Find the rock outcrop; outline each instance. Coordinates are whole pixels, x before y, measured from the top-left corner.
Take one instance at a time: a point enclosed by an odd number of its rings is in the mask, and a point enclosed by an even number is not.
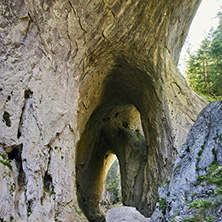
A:
[[[157,204],[157,208],[152,217],[152,222],[172,221],[176,222],[189,221],[211,221],[218,222],[222,221],[222,101],[218,101],[212,103],[205,108],[200,114],[188,135],[186,143],[183,146],[175,162],[172,175],[171,180],[163,185],[159,190],[159,203]]]
[[[198,113],[206,103],[191,90],[176,68],[181,48],[193,17],[201,0],[182,0],[176,2],[172,0],[103,1],[93,0],[70,1],[58,0],[47,1],[39,0],[1,0],[0,5],[0,102],[0,112],[2,121],[0,121],[0,160],[1,184],[0,219],[8,221],[12,219],[19,221],[80,221],[85,219],[79,208],[79,205],[89,221],[104,221],[105,217],[99,205],[103,184],[114,153],[119,158],[122,182],[123,204],[136,207],[145,216],[151,215],[155,206],[158,186],[169,177],[175,157]]]
[[[113,208],[107,212],[106,217],[106,222],[141,222],[148,222],[151,220],[148,218],[146,218],[142,215],[133,207],[115,207],[117,208]]]

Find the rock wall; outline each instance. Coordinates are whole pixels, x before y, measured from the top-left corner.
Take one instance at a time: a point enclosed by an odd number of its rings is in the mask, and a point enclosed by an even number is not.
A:
[[[171,180],[164,184],[159,190],[159,202],[151,221],[155,222],[170,221],[174,222],[185,221],[211,221],[218,222],[222,220],[222,101],[216,101],[207,106],[200,114],[188,135],[187,140],[176,159]]]
[[[113,152],[119,157],[121,172],[124,204],[134,206],[146,216],[151,214],[154,209],[157,195],[157,187],[169,176],[172,164],[180,146],[184,142],[185,136],[205,102],[192,91],[176,68],[180,50],[184,41],[191,21],[201,0],[181,0],[176,2],[172,0],[100,1],[25,0],[16,1],[2,0],[0,4],[0,76],[0,113],[2,118],[0,122],[1,188],[0,219],[8,221],[12,219],[19,221],[78,221],[85,220],[79,209],[79,205],[90,221],[104,221],[104,214],[98,206],[106,173],[110,165]]]

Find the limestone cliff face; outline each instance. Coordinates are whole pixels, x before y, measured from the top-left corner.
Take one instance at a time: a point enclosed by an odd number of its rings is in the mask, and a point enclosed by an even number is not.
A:
[[[18,221],[80,221],[85,219],[80,212],[79,205],[90,221],[104,221],[104,216],[98,204],[101,196],[104,179],[114,153],[119,159],[122,178],[123,204],[135,207],[146,216],[151,214],[154,208],[157,195],[157,187],[169,176],[174,158],[190,127],[205,102],[192,92],[176,67],[180,50],[186,36],[189,25],[201,0],[156,0],[98,1],[30,0],[1,0],[0,5],[0,76],[0,112],[2,121],[0,121],[0,149],[1,195],[0,218],[7,221],[11,219]]]
[[[222,221],[222,141],[222,101],[217,101],[210,104],[201,112],[189,133],[186,142],[182,147],[180,152],[176,159],[173,170],[170,182],[164,184],[159,190],[159,202],[151,221],[156,222],[168,221],[172,222],[187,221],[211,221],[218,222]]]

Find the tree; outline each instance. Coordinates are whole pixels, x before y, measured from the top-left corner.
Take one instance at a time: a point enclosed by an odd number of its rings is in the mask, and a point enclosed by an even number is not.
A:
[[[218,13],[219,24],[216,30],[211,29],[209,35],[202,41],[199,49],[194,53],[189,55],[189,59],[187,65],[187,73],[188,81],[193,89],[194,90],[200,93],[210,95],[214,97],[222,95],[222,13]]]

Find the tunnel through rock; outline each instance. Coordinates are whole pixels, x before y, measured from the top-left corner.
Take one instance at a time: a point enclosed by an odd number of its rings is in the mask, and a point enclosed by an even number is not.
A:
[[[107,173],[106,178],[104,184],[103,191],[100,202],[101,207],[103,208],[105,212],[106,212],[115,205],[118,206],[118,205],[122,205],[122,197],[121,186],[120,167],[119,162],[117,157],[115,155],[115,158],[112,164]]]
[[[163,115],[160,102],[154,88],[152,80],[148,74],[131,65],[122,59],[120,64],[115,66],[108,76],[104,81],[103,96],[99,105],[93,112],[86,125],[78,145],[76,158],[77,182],[77,192],[79,204],[84,213],[90,221],[105,221],[104,214],[99,205],[105,179],[108,170],[113,160],[114,153],[117,156],[120,166],[122,193],[122,201],[124,205],[130,206],[134,206],[142,213],[146,216],[150,215],[154,208],[157,195],[157,188],[170,171],[172,157],[169,162],[163,157],[164,153],[162,149],[166,144],[164,139],[160,140],[160,136],[166,138],[166,126],[161,127],[162,122],[158,122],[157,116]],[[169,137],[166,141],[170,141]]]
[[[77,168],[77,185],[79,201],[80,206],[90,221],[103,221],[103,214],[99,207],[99,203],[103,189],[103,185],[108,171],[116,155],[119,160],[120,164],[123,204],[128,205],[137,206],[140,201],[143,182],[143,172],[147,159],[147,149],[140,123],[140,117],[139,113],[133,105],[123,105],[114,108],[99,120],[95,118],[97,110],[90,119],[87,125],[83,136],[79,145]],[[95,212],[96,207],[97,208],[96,215]]]

